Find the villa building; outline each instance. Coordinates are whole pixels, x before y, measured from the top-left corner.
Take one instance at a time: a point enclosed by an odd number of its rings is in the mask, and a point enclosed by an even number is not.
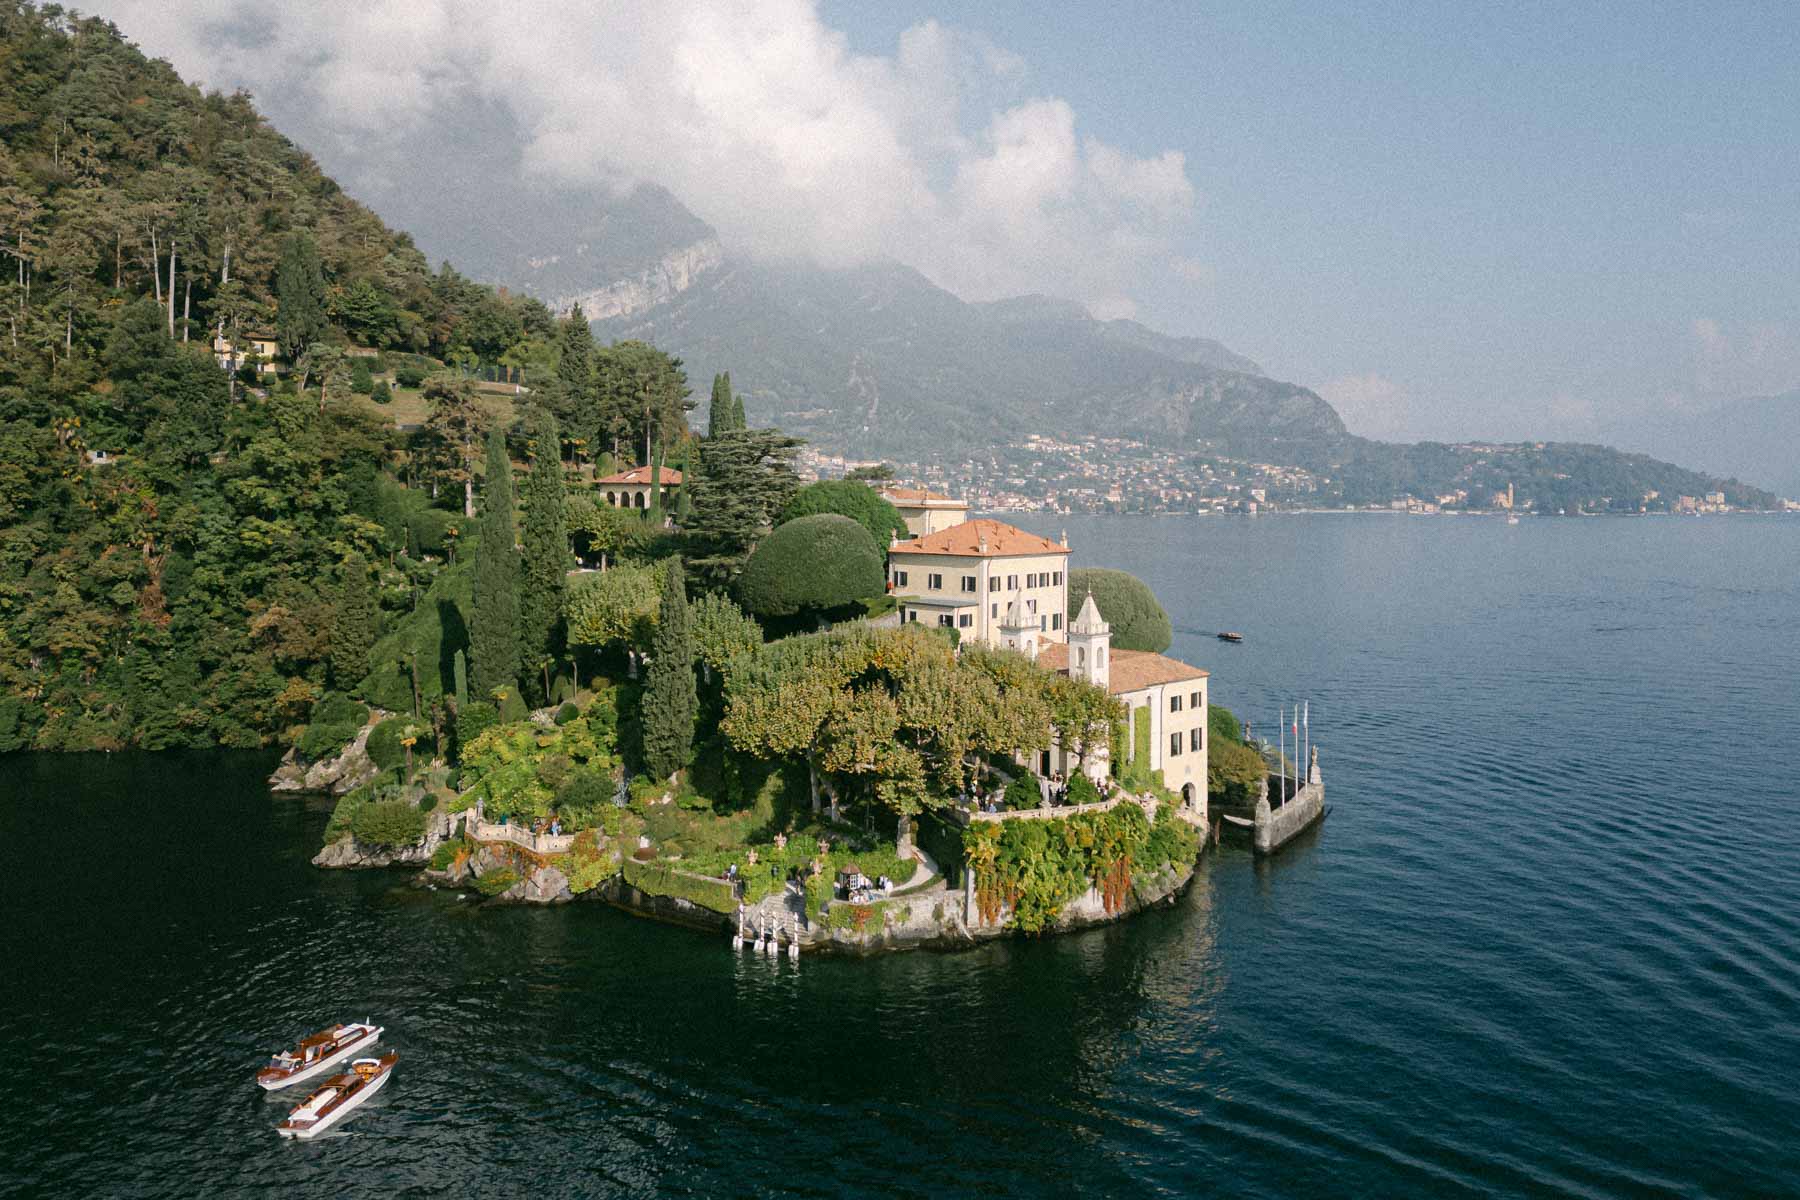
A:
[[[913,537],[920,537],[945,530],[967,521],[968,507],[966,502],[922,488],[917,489],[891,486],[879,489],[879,494],[895,506]]]
[[[639,466],[596,480],[596,488],[607,504],[616,507],[643,510],[651,506],[653,489],[652,466]],[[682,485],[682,473],[677,469],[665,466],[660,469],[659,481],[664,493],[665,507],[672,502],[674,490]]]
[[[901,622],[920,622],[957,629],[962,640],[1015,649],[1035,657],[1040,647],[1065,640],[1064,615],[1067,610],[1067,546],[992,519],[976,519],[890,545],[888,553],[888,587],[897,599]]]
[[[1149,755],[1148,770],[1161,772],[1166,787],[1182,796],[1184,805],[1204,822],[1206,813],[1208,737],[1209,672],[1161,654],[1111,648],[1109,627],[1090,594],[1086,597],[1063,642],[1044,646],[1037,654],[1038,665],[1102,687],[1128,708],[1122,749],[1128,762],[1141,750]],[[1076,768],[1076,755],[1058,746],[1042,754],[1039,772],[1067,775]],[[1090,750],[1081,765],[1096,782],[1103,781],[1110,767],[1106,747]],[[1147,727],[1147,742],[1136,731]]]

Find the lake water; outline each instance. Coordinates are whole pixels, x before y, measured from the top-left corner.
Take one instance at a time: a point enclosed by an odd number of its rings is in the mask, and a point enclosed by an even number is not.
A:
[[[54,1195],[391,1194],[1215,1195],[1796,1195],[1800,1182],[1800,519],[1495,521],[1322,515],[1247,519],[1068,519],[1077,565],[1124,566],[1153,583],[1178,626],[1175,652],[1213,671],[1213,696],[1273,734],[1276,705],[1307,698],[1333,811],[1318,832],[1267,864],[1229,848],[1210,857],[1180,903],[1115,928],[958,954],[774,963],[731,954],[724,939],[651,924],[598,905],[502,910],[406,887],[404,872],[323,872],[309,866],[330,804],[267,795],[261,755],[0,758],[4,981],[0,988],[0,1191]],[[271,1132],[291,1099],[267,1099],[250,1081],[262,1054],[330,1020],[385,1021],[401,1059],[391,1086],[337,1134],[296,1146]]]

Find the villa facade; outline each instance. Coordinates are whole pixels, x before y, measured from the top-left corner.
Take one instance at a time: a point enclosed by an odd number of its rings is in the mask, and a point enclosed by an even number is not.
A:
[[[913,537],[920,537],[939,532],[965,522],[968,518],[968,505],[964,501],[926,489],[893,486],[879,489],[879,494],[895,506]]]
[[[652,467],[642,465],[596,480],[595,485],[598,493],[609,506],[645,510],[653,503]],[[660,469],[659,481],[664,493],[665,506],[672,501],[674,492],[682,485],[682,473],[677,469],[665,466]]]
[[[976,519],[889,546],[888,587],[897,600],[902,623],[923,623],[957,629],[961,639],[1035,654],[1038,646],[1065,640],[1068,546],[993,519]]]

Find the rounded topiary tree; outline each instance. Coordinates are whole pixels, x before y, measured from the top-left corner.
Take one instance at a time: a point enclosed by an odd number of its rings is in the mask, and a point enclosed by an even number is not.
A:
[[[836,513],[800,517],[778,527],[751,553],[739,582],[740,596],[747,610],[761,617],[785,617],[802,612],[838,609],[864,598],[880,595],[885,587],[884,555],[866,529],[856,521]]]
[[[886,547],[893,536],[904,540],[911,536],[897,508],[866,483],[849,480],[829,480],[812,483],[800,488],[783,509],[776,524],[782,524],[808,515],[835,514],[851,518],[868,530],[878,547]]]
[[[1068,780],[1067,801],[1070,805],[1081,805],[1097,803],[1102,799],[1097,788],[1089,777],[1085,773],[1077,772]]]
[[[1168,649],[1172,640],[1172,628],[1167,614],[1146,583],[1127,572],[1104,568],[1078,568],[1069,572],[1067,592],[1068,619],[1071,623],[1077,615],[1087,595],[1091,592],[1103,618],[1111,626],[1111,643],[1114,648],[1161,653]]]
[[[383,771],[391,770],[405,762],[407,749],[403,742],[408,726],[412,723],[409,718],[396,716],[385,719],[372,728],[365,743],[366,753],[377,768]]]
[[[1004,793],[1005,802],[1008,808],[1014,810],[1026,810],[1041,807],[1043,800],[1043,794],[1037,782],[1032,778],[1024,774],[1015,775],[1007,784]]]

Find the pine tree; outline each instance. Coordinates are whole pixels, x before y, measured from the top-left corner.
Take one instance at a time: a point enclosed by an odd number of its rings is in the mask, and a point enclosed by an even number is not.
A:
[[[316,247],[310,237],[298,232],[284,242],[276,279],[277,305],[275,325],[278,342],[289,361],[295,361],[325,333],[328,326],[326,307],[326,292],[322,268]]]
[[[378,605],[368,565],[361,555],[353,553],[345,559],[342,568],[343,576],[333,614],[329,662],[333,687],[341,691],[352,689],[368,674],[370,654],[377,637]]]
[[[735,580],[755,542],[766,533],[799,486],[790,464],[801,441],[774,430],[735,431],[700,444],[698,468],[691,490],[692,513],[686,531],[691,552],[690,565],[709,588],[729,587]]]
[[[533,422],[534,459],[523,488],[524,496],[522,574],[519,598],[521,651],[526,664],[544,671],[558,656],[561,641],[560,628],[566,576],[571,560],[564,513],[564,483],[558,445],[558,427],[554,418],[540,411]],[[545,681],[543,700],[548,701],[548,685]]]
[[[497,688],[515,688],[520,666],[520,647],[518,623],[520,566],[515,542],[513,497],[511,471],[503,434],[497,429],[488,437],[487,474],[481,493],[477,558],[474,569],[472,614],[470,623],[471,685],[478,698],[488,699]]]
[[[680,558],[670,560],[666,571],[657,628],[642,707],[644,765],[651,776],[663,780],[687,765],[691,757],[697,702],[693,643]]]
[[[712,437],[742,427],[735,424],[734,405],[731,390],[729,373],[716,374],[713,382],[709,412],[708,436]]]

